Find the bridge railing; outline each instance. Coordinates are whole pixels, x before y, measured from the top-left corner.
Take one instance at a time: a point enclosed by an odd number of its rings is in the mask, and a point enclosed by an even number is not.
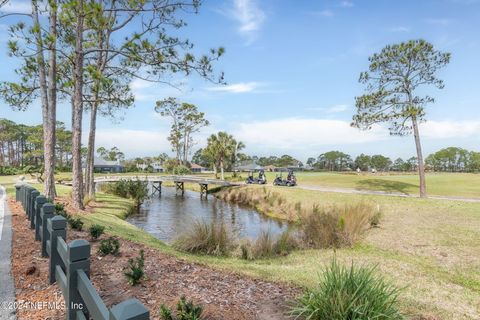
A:
[[[67,220],[63,217],[55,214],[55,207],[33,187],[26,185],[16,185],[16,200],[21,203],[30,222],[30,227],[35,230],[35,240],[41,241],[42,257],[49,257],[49,284],[57,283],[61,289],[65,301],[66,315],[66,320],[84,320],[88,319],[111,320],[144,320],[149,319],[149,311],[136,299],[128,299],[108,309],[90,281],[90,243],[83,239],[78,239],[66,244],[67,226]]]

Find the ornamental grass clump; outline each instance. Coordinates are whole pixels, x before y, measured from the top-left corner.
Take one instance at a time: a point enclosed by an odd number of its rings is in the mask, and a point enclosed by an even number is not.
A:
[[[334,258],[331,264],[324,271],[317,286],[315,288],[308,290],[296,301],[294,306],[291,311],[291,315],[296,319],[323,320],[343,320],[347,319],[366,320],[372,319],[381,320],[399,320],[404,318],[399,310],[398,303],[398,296],[400,291],[394,286],[375,274],[375,267],[355,267],[352,262],[352,267],[340,266]]]
[[[204,220],[195,220],[192,224],[189,230],[174,241],[173,245],[176,249],[187,252],[194,253],[218,256],[227,256],[235,246],[235,239],[232,235],[231,231],[223,222],[218,224],[213,221],[209,223]]]
[[[302,240],[307,247],[314,248],[338,248],[347,246],[351,246],[357,242],[369,228],[380,223],[381,216],[379,207],[371,203],[361,202],[359,203],[341,206],[336,206],[324,207],[314,206],[311,212],[306,212],[301,215],[298,223]]]

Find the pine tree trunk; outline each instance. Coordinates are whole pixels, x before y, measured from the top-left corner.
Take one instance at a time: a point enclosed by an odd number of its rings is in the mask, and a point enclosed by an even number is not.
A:
[[[54,181],[55,157],[55,110],[51,110],[51,101],[49,101],[49,97],[52,93],[47,82],[46,68],[44,54],[44,47],[39,19],[38,4],[36,0],[32,1],[32,16],[36,31],[35,34],[35,38],[37,50],[36,58],[38,66],[40,92],[42,107],[43,136],[44,158],[44,171],[46,175],[44,186],[44,193],[47,198],[53,199],[56,195]],[[51,81],[51,71],[56,69],[55,58],[55,51],[51,49],[50,53],[51,57],[50,62],[54,64],[49,67],[49,81]],[[56,32],[56,13],[51,12],[50,19],[50,31]],[[52,126],[52,120],[53,122],[53,129]]]
[[[72,186],[72,199],[74,208],[79,209],[83,209],[83,180],[81,160],[81,142],[82,124],[83,102],[83,33],[84,29],[83,22],[84,17],[83,6],[83,0],[79,0],[77,3],[77,13],[76,38],[75,47],[74,70],[73,81],[74,79],[74,94],[72,104],[72,175],[73,179]]]
[[[86,173],[85,171],[86,181],[85,192],[89,197],[93,198],[95,197],[94,176],[94,157],[95,143],[96,127],[97,109],[98,107],[96,101],[92,105],[90,119],[90,127],[88,143],[88,149],[86,161]]]
[[[418,124],[416,117],[412,117],[412,122],[414,133],[418,163],[418,168],[420,183],[420,197],[424,198],[427,197],[426,184],[425,172],[425,168],[424,164],[421,144],[420,139]]]
[[[53,199],[56,197],[55,180],[54,174],[55,172],[55,160],[56,132],[56,102],[57,98],[56,77],[57,70],[56,47],[56,39],[50,43],[49,48],[48,82],[48,102],[47,121],[44,125],[44,173],[45,177],[44,186],[44,193],[47,198]],[[54,40],[57,38],[57,5],[55,0],[49,1],[50,7],[50,34]]]

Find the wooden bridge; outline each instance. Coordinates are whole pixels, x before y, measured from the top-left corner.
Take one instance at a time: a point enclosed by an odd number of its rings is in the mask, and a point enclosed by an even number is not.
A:
[[[211,179],[203,177],[191,176],[177,176],[173,175],[151,176],[146,175],[142,176],[141,175],[135,176],[110,176],[106,175],[108,176],[95,177],[94,182],[97,183],[101,183],[116,182],[122,180],[135,180],[146,181],[152,184],[154,192],[152,193],[154,194],[158,192],[161,196],[161,191],[162,183],[166,181],[174,182],[177,193],[179,190],[183,196],[185,190],[184,183],[198,183],[200,186],[200,191],[202,198],[205,194],[205,198],[208,193],[208,185],[223,186],[234,186],[239,184],[226,181],[217,179]]]

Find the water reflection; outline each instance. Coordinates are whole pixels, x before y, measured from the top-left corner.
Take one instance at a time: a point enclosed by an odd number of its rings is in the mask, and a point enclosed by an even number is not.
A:
[[[163,187],[161,198],[158,194],[149,199],[141,208],[140,213],[129,216],[127,221],[141,228],[161,240],[168,243],[172,241],[177,236],[185,231],[195,219],[202,219],[208,222],[212,221],[219,224],[223,222],[241,237],[256,238],[261,230],[269,230],[274,234],[278,234],[287,229],[288,223],[278,220],[273,219],[261,214],[254,210],[225,202],[210,195],[207,199],[201,198],[199,193],[186,190],[184,196],[175,193],[175,188]]]

